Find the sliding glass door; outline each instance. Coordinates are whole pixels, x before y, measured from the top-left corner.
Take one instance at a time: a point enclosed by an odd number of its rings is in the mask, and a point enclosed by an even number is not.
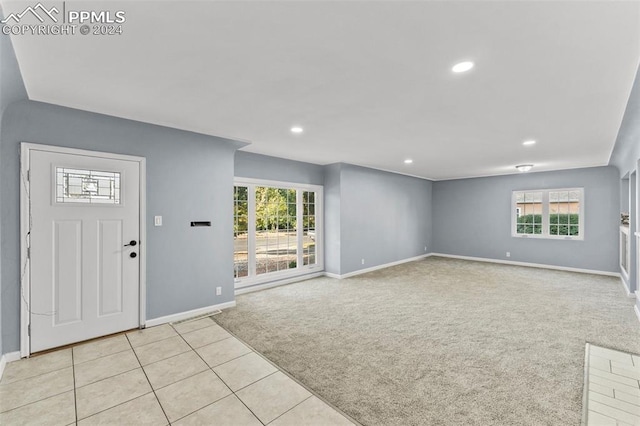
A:
[[[264,282],[292,277],[322,270],[321,256],[322,232],[320,226],[322,222],[321,214],[322,186],[251,180],[236,180],[234,191],[234,274],[237,288]]]

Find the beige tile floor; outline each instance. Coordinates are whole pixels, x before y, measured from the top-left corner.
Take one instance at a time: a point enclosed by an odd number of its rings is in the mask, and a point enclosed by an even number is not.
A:
[[[71,425],[143,425],[199,425],[204,424],[227,425],[351,425],[355,424],[332,408],[218,325],[210,317],[172,325],[168,324],[94,341],[8,364],[0,382],[0,425]]]
[[[589,344],[587,349],[586,399],[586,425],[591,426],[613,426],[640,425],[640,356],[630,354]]]

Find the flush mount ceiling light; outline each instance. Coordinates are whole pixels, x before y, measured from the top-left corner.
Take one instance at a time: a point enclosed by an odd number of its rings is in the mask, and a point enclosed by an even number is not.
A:
[[[526,172],[530,171],[533,167],[533,165],[531,164],[521,164],[523,165],[518,165],[517,164],[516,169],[523,173]]]
[[[292,133],[297,134],[299,134],[303,132],[303,128],[298,126],[295,126],[290,129]]]
[[[455,64],[452,68],[453,73],[461,73],[466,72],[470,70],[474,67],[474,63],[470,61],[466,61]]]
[[[537,143],[536,142],[535,140],[527,140],[522,143],[525,146],[531,146]]]
[[[413,160],[411,159],[405,159],[404,162],[406,164],[412,164],[413,162]]]

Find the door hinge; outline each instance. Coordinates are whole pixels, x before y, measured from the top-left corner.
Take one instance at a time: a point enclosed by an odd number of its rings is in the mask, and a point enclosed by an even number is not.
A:
[[[27,247],[27,259],[30,259],[30,249],[31,251],[30,247]]]
[[[27,170],[27,181],[30,182],[30,170]]]
[[[28,330],[28,335],[30,338],[31,334],[31,326],[29,323],[28,328],[27,332]]]

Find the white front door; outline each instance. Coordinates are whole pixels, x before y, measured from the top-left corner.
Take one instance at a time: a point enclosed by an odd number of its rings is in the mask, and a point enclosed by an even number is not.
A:
[[[33,149],[29,150],[30,245],[30,302],[28,306],[30,318],[30,353],[138,327],[139,323],[140,257],[140,162],[109,158],[90,154],[82,155]]]

